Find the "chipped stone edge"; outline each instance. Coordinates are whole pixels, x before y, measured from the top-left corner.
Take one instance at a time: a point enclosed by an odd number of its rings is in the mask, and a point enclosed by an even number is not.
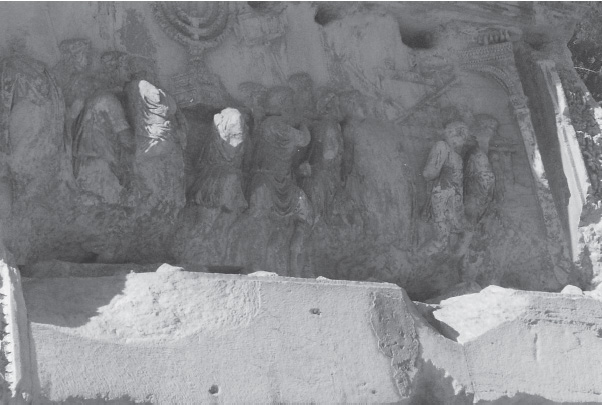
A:
[[[2,282],[0,287],[1,301],[6,334],[2,341],[8,363],[5,370],[0,370],[9,387],[11,398],[8,403],[31,403],[32,389],[29,332],[25,303],[21,286],[21,279],[18,269],[8,264],[6,258],[0,261],[0,277]]]
[[[391,378],[401,398],[406,399],[411,398],[414,380],[418,372],[418,363],[420,355],[420,344],[414,320],[409,310],[406,297],[401,287],[398,292],[388,291],[374,291],[370,294],[372,302],[370,313],[370,324],[378,343],[378,349],[382,354],[390,359]]]

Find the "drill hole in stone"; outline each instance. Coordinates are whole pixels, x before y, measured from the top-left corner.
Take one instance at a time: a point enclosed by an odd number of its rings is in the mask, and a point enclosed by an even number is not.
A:
[[[214,384],[214,385],[211,386],[209,390],[209,393],[215,396],[217,396],[219,393],[219,386]]]
[[[310,308],[310,313],[314,315],[321,315],[321,312],[319,308],[312,308],[311,310]]]

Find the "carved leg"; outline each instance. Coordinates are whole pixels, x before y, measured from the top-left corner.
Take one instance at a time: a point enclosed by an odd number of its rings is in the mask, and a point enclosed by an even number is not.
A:
[[[458,241],[456,245],[455,251],[455,255],[456,255],[460,258],[466,255],[467,252],[470,245],[475,232],[471,230],[463,231],[459,236]]]
[[[289,268],[289,275],[293,277],[302,277],[303,269],[305,263],[303,251],[306,233],[308,228],[308,224],[296,220],[295,228],[291,240],[290,245]]]
[[[304,250],[305,240],[311,232],[314,223],[314,215],[312,207],[305,193],[301,190],[297,188],[297,204],[294,215],[295,228],[292,235],[290,245],[289,268],[289,275],[295,277],[302,277],[305,263]]]

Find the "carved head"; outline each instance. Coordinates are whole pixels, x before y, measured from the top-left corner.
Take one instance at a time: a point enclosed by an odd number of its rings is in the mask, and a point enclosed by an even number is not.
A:
[[[243,82],[238,87],[239,92],[242,94],[243,102],[247,107],[253,109],[258,107],[262,107],[265,101],[266,96],[267,92],[267,88],[260,83],[252,82]]]
[[[91,45],[90,41],[86,39],[71,39],[60,42],[59,49],[64,59],[75,71],[80,72],[86,70],[91,61],[90,59]]]
[[[214,123],[221,138],[232,146],[235,147],[242,143],[246,137],[246,127],[244,118],[239,110],[232,108],[226,108],[219,113],[214,115]]]
[[[132,55],[128,55],[122,66],[123,72],[128,75],[127,80],[145,80],[157,84],[159,83],[155,68],[155,62],[148,58]]]
[[[322,88],[318,90],[318,97],[316,105],[317,110],[320,115],[323,115],[333,117],[338,120],[342,119],[341,114],[341,110],[339,104],[339,99],[336,92],[329,88]]]
[[[495,118],[490,115],[486,114],[480,114],[475,117],[475,121],[476,127],[475,129],[476,135],[482,150],[487,151],[489,147],[489,143],[496,134],[499,127],[499,122]]]
[[[466,139],[463,147],[464,153],[472,153],[470,152],[479,148],[479,144],[477,138],[474,134],[469,134]]]
[[[128,63],[129,61],[129,57],[126,53],[118,51],[106,51],[101,56],[101,62],[105,71],[112,76],[112,79],[116,82],[126,82],[129,78],[130,71]]]
[[[468,127],[464,122],[460,121],[454,121],[449,123],[445,126],[444,133],[444,137],[447,143],[455,150],[459,152],[462,148],[468,139],[469,134]]]
[[[493,117],[489,115],[485,114],[480,114],[475,117],[475,120],[481,129],[489,130],[494,134],[497,130],[499,126],[499,122]]]
[[[296,73],[288,77],[287,84],[294,90],[294,105],[300,113],[313,111],[314,107],[314,95],[313,91],[314,85],[312,78],[308,73],[303,72],[299,73]]]
[[[294,92],[290,87],[284,86],[276,86],[269,89],[266,98],[265,108],[267,113],[271,115],[289,115],[293,114],[295,110],[294,101]]]
[[[362,119],[366,117],[366,108],[362,94],[358,90],[353,90],[344,92],[339,95],[339,104],[341,112],[343,118],[353,118],[351,117]]]

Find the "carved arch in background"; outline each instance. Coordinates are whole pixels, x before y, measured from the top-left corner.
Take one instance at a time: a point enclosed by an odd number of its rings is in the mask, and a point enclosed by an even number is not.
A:
[[[514,113],[525,148],[534,182],[537,197],[543,222],[546,230],[547,248],[555,277],[561,285],[566,285],[569,274],[572,270],[570,249],[553,197],[547,178],[526,98],[515,63],[513,46],[510,42],[472,48],[459,53],[460,69],[478,73],[492,79],[501,86],[508,95],[510,104]]]

